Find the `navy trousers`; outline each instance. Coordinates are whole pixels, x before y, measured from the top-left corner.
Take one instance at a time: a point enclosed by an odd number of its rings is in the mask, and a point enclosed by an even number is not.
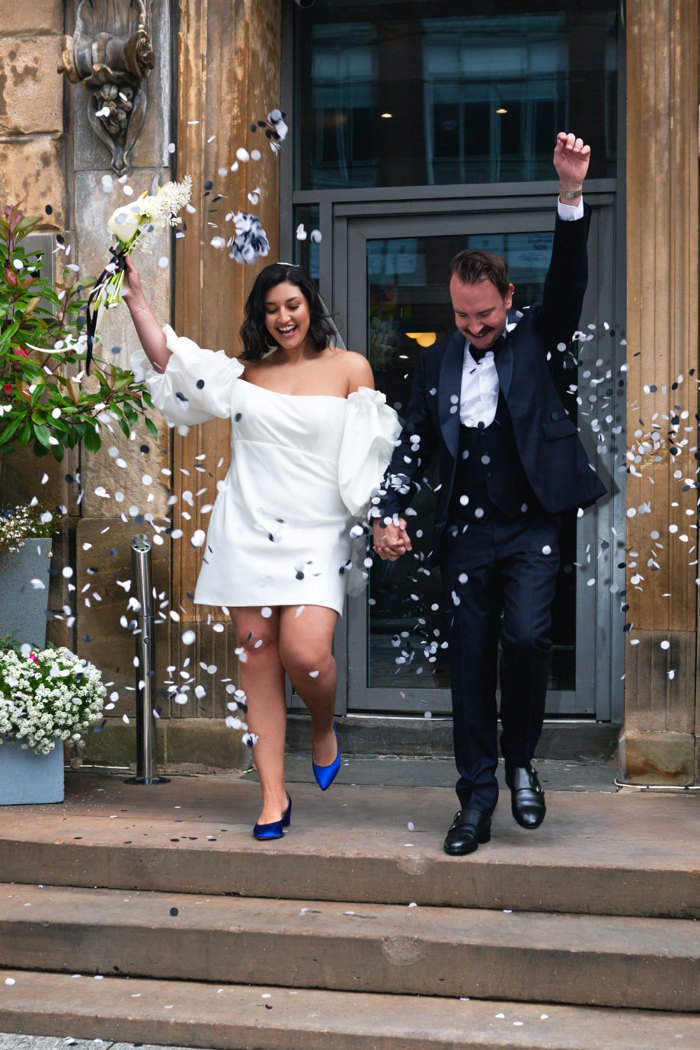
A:
[[[446,607],[450,623],[449,651],[453,712],[454,753],[459,777],[456,788],[461,808],[471,807],[491,814],[498,800],[497,766],[498,762],[496,687],[499,670],[501,697],[501,748],[504,758],[519,766],[531,762],[542,728],[551,655],[551,612],[559,563],[560,518],[539,510],[512,521],[495,510],[485,523],[450,523],[441,547],[440,562]],[[499,638],[501,647],[500,669],[497,665]]]

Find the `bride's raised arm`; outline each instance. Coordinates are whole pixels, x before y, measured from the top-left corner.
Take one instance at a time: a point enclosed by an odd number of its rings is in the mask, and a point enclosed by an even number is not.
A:
[[[163,373],[171,356],[171,351],[167,348],[165,335],[145,299],[138,271],[129,256],[126,255],[126,272],[124,284],[124,298],[142,346],[153,368],[159,373]]]

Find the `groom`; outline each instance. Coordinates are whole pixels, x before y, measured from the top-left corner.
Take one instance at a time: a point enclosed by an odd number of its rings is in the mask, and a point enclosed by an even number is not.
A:
[[[455,759],[459,777],[456,788],[460,806],[443,846],[450,855],[468,855],[490,839],[491,817],[497,802],[497,661],[500,636],[501,744],[514,819],[530,830],[542,824],[546,809],[543,791],[531,762],[541,732],[551,652],[549,633],[559,558],[558,543],[562,511],[594,503],[606,490],[588,461],[574,424],[557,393],[546,362],[576,331],[587,283],[587,236],[591,210],[582,201],[582,187],[589,166],[590,147],[572,134],[558,133],[553,161],[560,183],[552,255],[541,301],[520,314],[512,311],[513,291],[504,259],[487,251],[463,250],[450,262],[449,287],[457,332],[419,354],[406,421],[373,512],[374,550],[384,559],[394,560],[412,548],[404,520],[400,518],[432,456],[437,454],[440,477],[433,540],[433,558],[440,564],[445,601],[451,620],[449,642]]]

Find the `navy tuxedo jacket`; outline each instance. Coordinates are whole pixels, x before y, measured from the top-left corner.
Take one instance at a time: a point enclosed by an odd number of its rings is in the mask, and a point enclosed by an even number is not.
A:
[[[545,511],[553,513],[591,504],[607,491],[588,461],[575,424],[558,396],[547,361],[548,352],[554,362],[561,357],[556,345],[569,342],[578,325],[588,276],[586,244],[591,211],[587,206],[582,220],[563,221],[557,216],[551,259],[541,302],[526,309],[495,356],[501,392],[511,415],[516,444],[528,481]],[[403,431],[384,478],[377,507],[381,517],[403,512],[434,453],[438,454],[439,484],[433,541],[434,557],[438,554],[452,495],[460,428],[459,405],[466,338],[458,331],[419,354]]]

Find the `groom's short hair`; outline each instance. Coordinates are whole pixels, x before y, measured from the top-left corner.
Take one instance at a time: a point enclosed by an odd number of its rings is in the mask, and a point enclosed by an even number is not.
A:
[[[486,281],[490,281],[504,298],[508,294],[510,286],[507,263],[501,256],[486,250],[474,249],[460,251],[452,260],[449,267],[449,281],[454,276],[462,283],[471,285]]]

